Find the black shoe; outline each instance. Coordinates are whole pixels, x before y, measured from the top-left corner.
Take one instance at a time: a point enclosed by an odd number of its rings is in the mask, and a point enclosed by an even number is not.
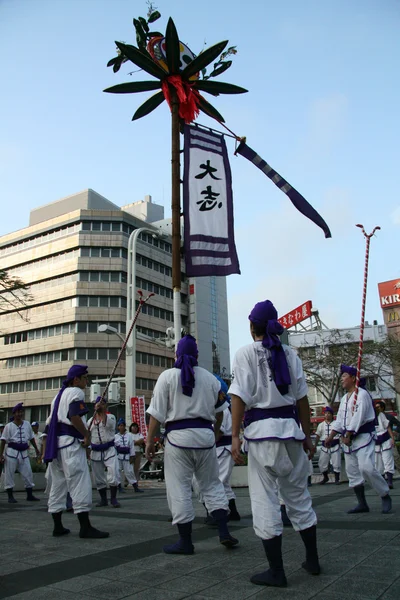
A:
[[[323,477],[322,481],[319,482],[319,485],[323,485],[329,482],[329,478],[328,473],[326,470],[324,473],[323,471]]]
[[[393,489],[393,474],[388,472],[387,474],[386,472],[386,478],[389,488],[389,489]]]
[[[231,499],[230,501],[229,499],[229,507],[230,513],[228,517],[229,522],[230,521],[240,521],[241,519],[240,515],[237,510],[235,499]]]
[[[392,502],[391,498],[389,494],[384,495],[381,500],[382,502],[382,513],[384,514],[389,514],[392,508]]]
[[[300,534],[306,549],[306,560],[302,564],[302,568],[312,575],[319,575],[321,570],[320,567],[317,549],[316,525],[311,527],[301,531],[300,530]]]
[[[251,583],[258,585],[261,585],[273,587],[287,587],[287,580],[284,572],[282,556],[282,535],[267,540],[262,540],[264,548],[270,568],[263,572],[253,575],[250,579]]]
[[[80,525],[80,530],[79,537],[89,539],[101,539],[109,537],[109,533],[100,531],[93,527],[90,522],[89,517],[89,512],[83,512],[77,514]]]
[[[237,539],[230,535],[227,524],[228,520],[228,511],[223,509],[218,509],[211,512],[210,515],[217,522],[219,535],[219,539],[221,544],[228,548],[231,548],[237,545],[239,542]]]
[[[40,499],[34,496],[32,490],[32,488],[26,488],[27,496],[26,500],[28,501],[37,502],[35,501],[40,501]]]
[[[312,485],[312,477],[310,476],[308,476],[307,483],[308,487],[311,487]]]
[[[17,503],[13,495],[13,488],[9,488],[5,491],[7,491],[8,499],[8,503]]]
[[[190,555],[194,554],[194,546],[192,542],[192,521],[187,523],[182,523],[177,524],[178,529],[180,536],[179,540],[176,543],[164,546],[163,549],[164,553],[169,554],[177,554]]]
[[[62,519],[61,521],[62,513],[60,512],[58,513],[52,513],[53,523],[54,521],[54,526],[52,535],[55,537],[60,537],[62,536],[70,533],[70,529],[64,528],[62,524]]]
[[[96,507],[101,507],[108,506],[107,493],[107,488],[103,488],[98,490],[100,496],[100,500],[96,505]]]
[[[356,495],[358,501],[358,505],[352,509],[351,509],[346,513],[351,514],[365,513],[369,512],[369,508],[366,501],[365,494],[365,490],[364,485],[354,486],[354,491]]]
[[[133,486],[135,493],[144,493],[144,491],[139,488],[138,483],[134,483],[136,484],[133,484]]]
[[[335,485],[340,485],[341,481],[340,483],[340,473],[336,472],[334,473],[335,477]]]

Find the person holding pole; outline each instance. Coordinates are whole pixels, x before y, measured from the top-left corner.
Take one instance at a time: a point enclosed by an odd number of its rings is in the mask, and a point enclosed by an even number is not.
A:
[[[385,476],[390,490],[393,489],[393,476],[395,471],[394,456],[393,449],[395,445],[394,435],[389,422],[385,414],[386,406],[382,400],[375,403],[376,418],[375,427],[377,436],[375,442],[375,465],[378,471]]]
[[[339,432],[344,450],[346,472],[349,480],[349,487],[353,489],[359,502],[354,508],[348,511],[349,514],[356,514],[370,511],[366,501],[364,484],[366,479],[382,499],[382,513],[386,514],[390,512],[392,505],[388,484],[375,467],[375,413],[372,399],[368,392],[360,386],[357,397],[355,398],[357,371],[355,367],[341,364],[341,383],[346,393],[341,400],[337,416],[330,435],[324,442],[328,449]]]
[[[267,300],[255,305],[249,316],[252,343],[239,349],[233,360],[233,381],[229,389],[232,405],[232,454],[237,464],[241,463],[239,434],[243,416],[245,427],[244,435],[248,445],[248,468],[249,488],[255,533],[262,541],[269,565],[269,570],[251,576],[250,582],[258,585],[285,587],[287,583],[282,558],[282,539],[283,525],[281,515],[279,494],[283,500],[290,520],[295,530],[299,532],[306,548],[306,559],[301,566],[312,575],[320,574],[316,530],[317,519],[308,489],[309,459],[313,454],[314,448],[310,435],[310,412],[307,394],[307,387],[301,362],[294,350],[282,344],[279,337],[284,330],[278,319],[277,311],[271,301]]]

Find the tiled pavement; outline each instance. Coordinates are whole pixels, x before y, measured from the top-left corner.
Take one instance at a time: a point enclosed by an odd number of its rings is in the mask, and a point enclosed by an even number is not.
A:
[[[23,493],[16,493],[18,505],[7,505],[5,493],[0,493],[0,598],[12,598],[16,600],[74,600],[78,599],[175,600],[189,598],[196,600],[242,600],[248,598],[272,600],[307,600],[313,598],[320,600],[398,600],[400,596],[400,479],[393,493],[394,508],[392,515],[381,515],[379,500],[371,489],[367,493],[371,513],[362,515],[347,515],[346,510],[354,504],[354,496],[345,485],[312,486],[311,491],[319,520],[319,548],[323,573],[318,577],[311,577],[300,568],[304,552],[300,538],[292,529],[285,529],[283,542],[285,567],[289,584],[286,589],[265,588],[251,585],[249,575],[267,567],[262,547],[251,526],[250,505],[247,488],[236,490],[238,507],[243,519],[230,527],[241,543],[237,549],[229,551],[219,545],[215,530],[203,525],[203,507],[195,502],[197,516],[194,526],[195,556],[169,556],[162,553],[162,545],[176,540],[176,531],[168,521],[169,513],[163,484],[147,482],[145,494],[135,494],[130,490],[120,497],[122,508],[93,509],[92,517],[93,524],[112,533],[109,539],[97,541],[79,540],[77,518],[69,514],[63,516],[64,524],[71,529],[71,534],[61,539],[51,537],[51,520],[46,513],[44,493],[37,493],[42,501],[33,505],[25,502]]]

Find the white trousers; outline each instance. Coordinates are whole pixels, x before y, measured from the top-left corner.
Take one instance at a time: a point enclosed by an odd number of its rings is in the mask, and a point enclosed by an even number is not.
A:
[[[253,518],[253,525],[256,535],[262,539],[269,539],[282,534],[283,530],[278,494],[278,490],[286,507],[288,516],[295,530],[300,531],[309,528],[317,523],[317,517],[312,507],[312,503],[307,484],[307,479],[309,475],[309,460],[303,449],[302,443],[293,441],[272,441],[249,442],[248,469],[249,488]]]
[[[17,468],[24,481],[25,488],[30,488],[34,487],[32,470],[29,458],[22,458],[19,452],[18,457],[14,458],[10,457],[6,455],[5,458],[4,470],[5,486],[4,484],[5,489],[12,489],[14,486],[14,480],[15,472]]]
[[[230,481],[234,465],[234,461],[232,457],[231,452],[226,449],[224,449],[222,453],[218,456],[219,478],[223,484],[224,488],[228,501],[236,498],[236,497],[230,485]]]
[[[391,440],[389,440],[380,445],[375,445],[375,466],[379,473],[389,473],[394,474],[395,470],[394,458],[393,449],[391,444]]]
[[[346,471],[349,481],[349,487],[353,488],[359,485],[363,485],[366,479],[381,497],[389,493],[389,489],[388,485],[382,476],[375,467],[375,446],[373,438],[370,443],[354,452],[348,453],[345,452],[345,463]]]
[[[59,450],[57,457],[48,466],[49,473],[48,480],[51,484],[48,503],[48,512],[55,513],[65,510],[67,491],[72,499],[74,514],[90,511],[92,503],[92,487],[86,454],[86,450],[82,447],[81,443],[76,440],[72,445]]]
[[[219,509],[228,510],[228,502],[224,488],[219,478],[219,471],[215,446],[210,449],[199,449],[193,450],[181,448],[172,445],[167,441],[165,446],[164,467],[168,504],[173,518],[172,524],[192,522],[195,516],[192,498],[192,481],[195,474],[201,496],[209,513]]]
[[[325,451],[321,449],[318,465],[319,465],[319,469],[321,473],[328,471],[329,467],[329,463],[331,463],[333,468],[334,472],[339,473],[341,472],[341,452],[339,448],[334,451],[331,450]]]
[[[120,483],[120,474],[118,457],[114,448],[111,448],[102,454],[102,460],[94,460],[92,457],[91,464],[97,490],[105,488],[108,486],[118,486]]]
[[[134,466],[135,465],[131,464],[129,460],[118,460],[119,463],[120,475],[122,471],[123,472],[129,484],[133,485],[138,482],[137,481],[135,475],[134,468]]]

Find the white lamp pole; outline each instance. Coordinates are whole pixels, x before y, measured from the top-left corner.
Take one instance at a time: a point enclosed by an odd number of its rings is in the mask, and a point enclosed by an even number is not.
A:
[[[126,331],[129,332],[136,310],[135,300],[136,280],[136,246],[139,235],[143,232],[149,233],[158,237],[156,232],[150,228],[142,227],[133,231],[129,237],[128,246],[128,260],[127,283],[127,310]],[[125,368],[125,384],[126,388],[125,407],[125,414],[126,424],[128,428],[132,421],[131,414],[131,406],[130,399],[135,396],[136,392],[136,326],[135,326],[126,347]]]

